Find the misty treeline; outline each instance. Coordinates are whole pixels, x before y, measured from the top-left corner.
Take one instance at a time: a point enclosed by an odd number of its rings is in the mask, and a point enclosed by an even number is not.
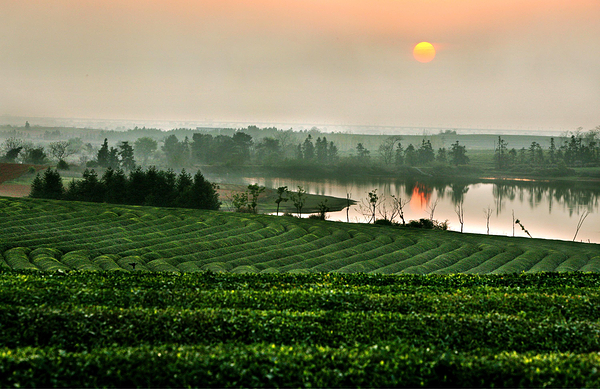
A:
[[[437,176],[454,175],[457,170],[437,169],[452,166],[464,166],[470,163],[467,147],[456,139],[457,133],[448,131],[432,136],[404,136],[360,135],[340,133],[324,133],[317,129],[298,131],[250,126],[243,129],[175,129],[164,132],[157,129],[136,128],[125,132],[93,130],[98,134],[107,135],[99,145],[84,143],[81,138],[58,140],[59,130],[40,132],[41,144],[35,145],[30,139],[24,140],[13,136],[27,134],[26,128],[21,132],[13,130],[0,146],[0,159],[5,162],[55,165],[60,169],[68,169],[70,163],[83,168],[120,168],[127,172],[138,166],[146,167],[152,165],[165,169],[191,168],[203,165],[230,167],[239,166],[258,166],[285,171],[291,174],[295,172],[340,174],[353,173],[360,169],[361,174],[387,174],[419,172],[404,167],[434,167],[429,173]],[[512,147],[502,135],[496,140],[488,137],[485,143],[476,144],[479,149],[493,149],[495,169],[519,173],[553,175],[564,175],[572,173],[569,167],[600,166],[599,128],[585,132],[581,130],[555,138],[534,141],[527,147],[520,147],[528,144],[507,136],[519,149]],[[482,168],[478,165],[468,168],[472,171]],[[114,141],[118,135],[124,140]]]
[[[208,182],[199,170],[193,177],[184,170],[178,175],[171,170],[164,171],[151,167],[145,170],[139,167],[132,170],[128,175],[120,168],[115,170],[108,166],[101,177],[92,169],[85,169],[81,180],[72,180],[64,188],[62,178],[57,170],[49,168],[41,174],[38,173],[32,183],[30,197],[37,198],[54,199],[122,204],[141,205],[163,207],[177,207],[218,210],[221,204],[217,191],[218,187],[213,183]]]
[[[494,148],[494,161],[496,169],[505,170],[535,167],[543,168],[547,173],[566,174],[573,173],[565,167],[593,167],[600,166],[600,125],[598,128],[585,132],[580,128],[557,142],[554,137],[550,138],[549,146],[545,149],[537,142],[533,141],[528,148],[524,147],[518,150],[509,147],[509,143],[499,136]]]
[[[0,162],[11,163],[24,163],[41,165],[51,163],[59,164],[64,168],[68,167],[66,160],[70,157],[76,155],[90,155],[96,152],[94,147],[90,143],[84,144],[80,138],[74,138],[66,140],[49,142],[44,146],[39,144],[35,144],[30,140],[14,137],[9,137],[0,144]],[[79,163],[86,163],[89,158],[82,158]]]
[[[99,148],[83,142],[79,137],[66,140],[54,140],[60,131],[45,132],[42,138],[46,144],[34,146],[32,142],[12,136],[0,144],[0,157],[5,162],[23,162],[35,164],[60,164],[59,169],[68,168],[66,161],[90,168],[103,167],[122,168],[127,171],[138,165],[145,166],[152,165],[177,169],[199,165],[243,166],[248,165],[271,166],[305,166],[332,167],[377,166],[426,165],[434,162],[451,163],[456,165],[468,163],[464,147],[454,143],[451,149],[440,148],[434,151],[430,140],[423,139],[420,144],[401,145],[402,136],[374,137],[349,134],[332,133],[326,134],[315,128],[308,131],[279,130],[275,128],[260,129],[251,125],[246,129],[214,129],[210,132],[192,132],[188,129],[175,129],[164,133],[156,129],[136,129],[125,132],[100,132],[113,136],[118,133],[127,140],[115,143],[105,137]],[[382,142],[371,151],[366,139],[372,146],[378,138]],[[131,141],[131,134],[145,135]],[[345,146],[342,151],[339,145],[340,141]],[[339,141],[335,142],[327,137],[334,137]],[[13,131],[12,135],[24,135]]]

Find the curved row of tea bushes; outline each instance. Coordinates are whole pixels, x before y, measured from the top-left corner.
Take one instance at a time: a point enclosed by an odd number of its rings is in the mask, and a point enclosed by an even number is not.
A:
[[[600,246],[591,244],[480,235],[407,228],[309,220],[296,218],[171,208],[160,208],[43,200],[0,198],[0,252],[4,260],[1,264],[17,270],[108,270],[180,272],[199,272],[204,270],[238,273],[290,273],[339,272],[441,274],[464,273],[563,272],[581,271],[600,272]]]

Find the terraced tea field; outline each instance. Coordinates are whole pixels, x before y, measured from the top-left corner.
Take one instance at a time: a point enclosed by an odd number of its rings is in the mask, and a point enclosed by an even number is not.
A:
[[[500,274],[520,272],[535,273],[545,271],[567,272],[571,271],[600,272],[600,245],[594,244],[467,234],[445,231],[436,231],[319,221],[293,218],[180,209],[171,209],[30,199],[0,198],[0,266],[18,270],[106,270],[186,272],[213,271],[236,273],[279,273],[283,272],[306,273],[329,272],[345,273],[418,274]]]

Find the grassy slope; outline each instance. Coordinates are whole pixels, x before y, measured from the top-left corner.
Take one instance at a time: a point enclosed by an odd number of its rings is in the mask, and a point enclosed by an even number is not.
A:
[[[435,273],[496,273],[558,271],[600,271],[600,245],[559,241],[464,234],[446,231],[430,231],[290,218],[184,209],[174,209],[29,199],[0,198],[0,263],[14,269],[28,269],[133,270],[132,263],[136,264],[136,271],[192,272],[206,270],[240,273],[253,272],[268,272],[412,273],[418,274]]]

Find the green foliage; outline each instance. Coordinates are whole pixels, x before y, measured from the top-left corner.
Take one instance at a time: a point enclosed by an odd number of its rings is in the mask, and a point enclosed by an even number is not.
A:
[[[249,210],[247,209],[248,203],[248,193],[249,192],[245,191],[244,192],[234,193],[232,195],[232,205],[235,211],[238,212],[246,212]]]
[[[32,164],[41,165],[47,163],[47,156],[45,152],[43,147],[29,148],[25,147],[23,154],[23,160],[25,163]]]
[[[413,228],[429,229],[438,230],[447,230],[448,226],[447,221],[443,222],[438,222],[440,221],[424,218],[417,220],[412,220],[405,226]]]
[[[522,272],[535,273],[547,271],[596,271],[599,253],[597,245],[566,242],[477,235],[393,226],[325,222],[294,218],[278,218],[274,216],[230,213],[184,209],[36,200],[36,199],[0,199],[0,252],[12,268],[28,268],[42,270],[60,269],[135,270],[120,260],[133,256],[139,257],[135,271],[198,272],[206,268],[227,272],[256,268],[260,272],[289,272],[390,273],[405,272],[446,274],[460,272],[480,274]],[[28,255],[17,261],[4,253],[17,247],[26,248],[36,254],[38,249],[44,252],[39,256]]]
[[[116,169],[108,167],[100,180],[94,170],[86,169],[82,175],[82,180],[71,180],[66,191],[62,187],[62,180],[59,173],[50,169],[45,172],[43,177],[37,176],[32,183],[30,197],[38,198],[59,199],[93,202],[101,202],[170,207],[198,208],[212,210],[218,210],[221,204],[216,185],[207,181],[199,170],[193,178],[183,170],[178,177],[172,170],[160,171],[153,166],[144,171],[139,167],[130,172],[127,178],[121,169]]]
[[[193,274],[66,271],[56,272],[0,271],[0,386],[39,388],[62,387],[180,388],[187,387],[284,387],[355,388],[436,387],[522,387],[579,388],[600,386],[600,374],[593,370],[600,364],[597,318],[600,314],[600,275],[587,273],[552,273],[489,275],[399,275],[275,273],[245,273],[257,270],[251,266],[238,266],[233,273],[198,272]],[[59,256],[57,252],[46,247],[32,252],[15,247],[10,256]],[[144,259],[132,257],[120,261],[140,261]],[[158,267],[170,264],[154,260]]]
[[[279,210],[281,201],[282,202],[287,202],[289,199],[285,197],[284,198],[284,194],[288,192],[288,187],[286,186],[282,186],[277,188],[277,198],[275,201],[276,205],[277,203],[277,208],[276,215],[279,215]]]
[[[456,166],[460,165],[464,165],[468,164],[470,160],[466,154],[466,147],[459,145],[458,139],[452,146],[449,153],[452,164]]]
[[[134,146],[134,153],[138,160],[141,160],[143,166],[145,166],[149,158],[156,152],[157,148],[157,141],[152,138],[148,137],[140,137],[135,141]]]
[[[57,170],[69,170],[69,164],[65,162],[65,161],[61,159],[56,166]]]
[[[118,152],[120,160],[120,165],[124,170],[129,171],[133,170],[135,167],[134,150],[132,146],[126,141],[124,141],[119,144],[119,152]]]
[[[43,173],[43,177],[38,173],[32,183],[30,194],[29,196],[33,198],[60,199],[63,197],[64,189],[60,175],[57,171],[49,168]]]
[[[290,196],[290,199],[293,203],[295,208],[296,208],[298,216],[300,217],[302,212],[302,209],[306,201],[306,196],[307,198],[306,192],[302,186],[298,186],[298,191],[295,193],[290,193],[289,198]]]
[[[249,199],[249,203],[248,205],[251,212],[255,214],[257,213],[258,199],[261,193],[265,192],[265,187],[259,186],[259,185],[255,183],[256,184],[248,185]]]

